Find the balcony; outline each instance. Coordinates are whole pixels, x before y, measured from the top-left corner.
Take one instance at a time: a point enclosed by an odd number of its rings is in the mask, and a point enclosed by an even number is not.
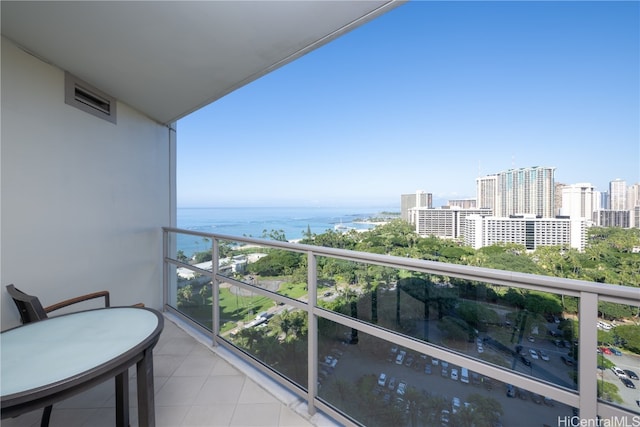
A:
[[[291,243],[202,233],[172,228],[164,228],[165,305],[166,327],[154,352],[157,424],[161,426],[213,426],[392,425],[396,426],[465,425],[566,425],[599,417],[628,425],[639,416],[636,389],[625,389],[610,370],[598,370],[605,356],[596,350],[597,328],[603,326],[596,316],[598,300],[640,307],[639,295],[630,288],[568,280]],[[485,303],[500,316],[457,340],[454,317],[470,301],[484,301],[487,294],[505,288],[546,293],[579,301],[575,339],[565,344],[556,318],[535,321],[538,330],[530,329],[537,314],[489,302]],[[87,426],[114,425],[114,384],[110,380],[92,390],[54,406],[51,426]],[[219,255],[230,247],[250,249],[250,263],[273,251],[296,254],[306,262],[305,292],[274,285],[276,277],[265,278],[241,272],[246,266],[242,257],[226,258]],[[331,261],[361,272],[363,265],[379,269],[377,294],[373,304],[371,289],[352,280],[351,292],[328,286],[321,271]],[[186,264],[175,257],[177,240],[195,237],[209,239],[213,256],[210,268]],[[278,337],[281,349],[255,345],[268,330],[264,325],[287,316],[283,313],[297,313],[307,319],[308,332],[295,337],[294,317],[286,335]],[[428,273],[433,302],[415,305],[420,295],[401,280],[393,279],[395,269],[414,279],[410,284]],[[456,292],[457,306],[447,303],[445,296],[461,285],[458,280],[467,280],[484,290],[475,294]],[[38,426],[41,410],[3,421],[4,426]],[[624,369],[638,365],[638,357],[625,352],[622,356],[606,355]],[[605,382],[617,383],[621,402],[599,392]],[[136,382],[130,381],[132,425],[137,425],[135,394]],[[348,311],[341,311],[328,303],[346,297]],[[186,304],[184,287],[192,285],[192,300],[200,304]],[[212,295],[196,292],[200,284],[216,290]],[[236,313],[229,311],[229,295],[236,299]],[[385,305],[390,299],[396,308],[390,314]],[[486,407],[498,415],[488,420]],[[362,307],[377,305],[377,314]],[[251,315],[243,319],[243,309]]]
[[[608,367],[612,363],[631,369],[640,366],[638,356],[627,352],[616,358],[597,353],[598,303],[602,301],[639,308],[638,291],[627,287],[593,283],[284,242],[210,234],[165,227],[165,307],[168,312],[180,317],[209,337],[213,346],[229,351],[306,401],[309,416],[321,413],[345,425],[518,425],[552,425],[600,418],[628,422],[639,415],[636,390],[626,388]],[[534,294],[542,300],[576,304],[577,316],[563,320],[532,307],[518,308],[499,296],[509,294]],[[211,243],[212,263],[192,266],[174,256],[178,241],[197,237]],[[246,271],[247,265],[275,252],[281,263],[289,264],[293,258],[306,267],[304,275],[290,267],[263,277]],[[469,310],[484,319],[477,323],[469,321]],[[246,255],[237,256],[237,248],[244,248]]]

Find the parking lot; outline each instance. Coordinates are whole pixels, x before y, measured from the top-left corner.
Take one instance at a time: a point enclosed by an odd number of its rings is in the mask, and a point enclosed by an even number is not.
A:
[[[327,381],[338,378],[355,384],[365,375],[374,375],[377,380],[382,372],[386,375],[385,383],[378,391],[382,402],[394,399],[397,393],[395,389],[399,383],[405,383],[408,388],[412,387],[422,393],[440,395],[450,402],[455,396],[464,403],[471,394],[477,393],[493,398],[501,404],[504,414],[501,420],[503,426],[526,426],[557,425],[558,417],[573,416],[572,408],[555,402],[545,401],[542,396],[537,396],[523,390],[516,393],[514,397],[507,397],[507,385],[492,381],[493,386],[490,391],[480,382],[471,381],[467,384],[460,381],[451,379],[451,369],[456,368],[460,374],[460,368],[449,364],[446,377],[442,375],[442,362],[435,365],[431,358],[402,349],[390,346],[386,357],[382,358],[365,351],[358,345],[341,346],[341,356],[331,376]],[[570,373],[574,367],[565,365],[560,357],[567,355],[567,349],[558,346],[546,339],[536,340],[532,342],[527,340],[523,342],[521,351],[531,362],[530,367],[521,362],[518,355],[513,358],[513,369],[569,388],[575,388],[571,380]],[[640,398],[639,389],[626,388],[613,372],[609,371],[598,371],[599,379],[616,384],[625,405],[637,412],[636,401]],[[608,355],[606,357],[623,369],[638,371],[640,357],[624,354],[622,356]],[[532,359],[530,349],[543,350],[550,360]],[[476,343],[470,343],[468,351],[470,355],[477,357]],[[485,344],[482,351],[499,353],[499,351]],[[431,373],[425,374],[425,365],[429,365]],[[389,387],[390,381],[394,383],[393,389]],[[631,380],[637,386],[638,380]]]

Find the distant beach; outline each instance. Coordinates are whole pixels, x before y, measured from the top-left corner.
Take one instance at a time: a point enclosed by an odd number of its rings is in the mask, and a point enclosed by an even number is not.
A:
[[[372,218],[379,218],[382,212],[391,212],[394,208],[386,207],[259,207],[232,208],[177,208],[177,224],[178,228],[211,233],[261,238],[265,231],[267,235],[273,230],[284,233],[285,237],[288,241],[299,241],[309,230],[314,234],[321,234],[331,230],[368,230],[382,223],[368,220]],[[191,236],[182,235],[178,237],[177,249],[183,251],[186,256],[191,256],[194,252],[205,251],[211,244]]]

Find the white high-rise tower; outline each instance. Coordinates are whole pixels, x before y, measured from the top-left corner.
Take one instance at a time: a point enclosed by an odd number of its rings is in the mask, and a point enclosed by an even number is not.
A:
[[[609,188],[609,192],[610,202],[609,209],[621,211],[622,210],[627,210],[626,201],[627,192],[626,185],[626,181],[619,179],[610,182]]]

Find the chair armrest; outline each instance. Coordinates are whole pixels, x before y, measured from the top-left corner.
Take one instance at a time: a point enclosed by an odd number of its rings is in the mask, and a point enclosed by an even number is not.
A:
[[[65,300],[49,306],[44,308],[45,312],[48,313],[59,309],[71,305],[93,299],[104,297],[105,301],[105,307],[110,307],[110,297],[108,291],[100,291],[98,292],[92,293]]]

